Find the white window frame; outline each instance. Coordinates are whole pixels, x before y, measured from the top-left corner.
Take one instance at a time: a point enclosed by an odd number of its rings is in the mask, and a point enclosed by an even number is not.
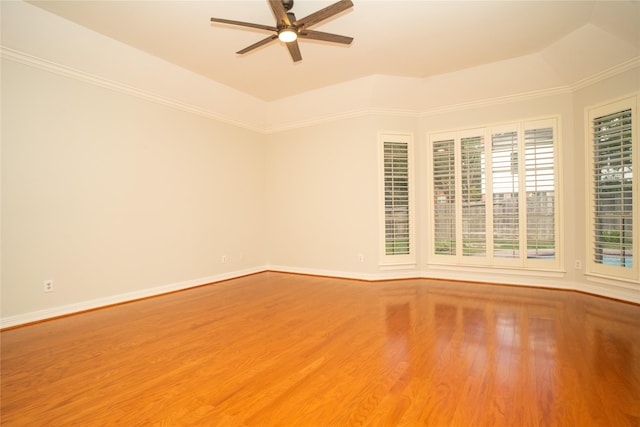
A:
[[[640,144],[639,140],[640,118],[640,93],[634,95],[586,108],[585,115],[585,130],[587,150],[586,181],[586,199],[588,203],[587,239],[586,274],[607,279],[637,282],[640,277],[640,234],[638,230],[640,223],[640,210],[638,202],[640,198]],[[594,190],[594,176],[593,165],[594,161],[593,148],[593,119],[623,111],[631,108],[632,126],[632,159],[634,170],[632,181],[633,207],[632,218],[633,225],[632,236],[633,266],[628,268],[595,263],[595,201],[593,196]]]
[[[380,266],[385,269],[404,268],[414,267],[416,263],[415,220],[415,200],[414,189],[415,185],[414,172],[414,139],[412,133],[394,132],[378,132],[379,158],[379,168],[380,174],[379,183],[380,195],[380,228]],[[407,145],[408,158],[408,199],[409,207],[408,211],[409,219],[409,254],[386,254],[386,240],[385,185],[384,176],[385,157],[384,148],[385,142],[393,142],[402,143]]]
[[[560,121],[559,116],[551,116],[546,118],[527,120],[478,128],[431,133],[427,137],[428,197],[429,219],[429,243],[428,264],[451,266],[485,267],[507,269],[522,269],[542,271],[562,271],[563,259],[563,241],[560,233],[562,221],[562,178],[560,169],[561,161],[561,144]],[[554,166],[554,248],[555,252],[553,260],[527,259],[527,224],[526,179],[518,179],[519,208],[518,212],[520,249],[519,258],[499,258],[494,256],[494,244],[493,233],[494,229],[493,206],[489,210],[488,205],[493,205],[492,135],[500,132],[517,131],[518,139],[518,159],[525,159],[525,130],[550,126],[553,130]],[[456,255],[443,255],[435,253],[435,210],[433,178],[433,142],[448,139],[455,139],[456,219],[456,238],[457,246],[461,245],[463,224],[461,198],[462,190],[460,160],[462,138],[481,136],[484,142],[485,170],[485,197],[487,208],[485,212],[486,256],[464,256],[462,250],[456,250]],[[519,177],[524,176],[524,169]]]

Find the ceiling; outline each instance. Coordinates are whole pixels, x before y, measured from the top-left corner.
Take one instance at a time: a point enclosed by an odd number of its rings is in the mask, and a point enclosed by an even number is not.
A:
[[[346,46],[317,41],[300,40],[303,61],[294,63],[282,42],[276,41],[244,55],[234,53],[268,36],[265,31],[210,22],[210,16],[274,26],[274,18],[266,0],[202,1],[175,0],[169,1],[28,1],[34,5],[107,36],[265,101],[271,101],[334,84],[372,75],[386,75],[423,78],[540,52],[569,37],[585,25],[594,25],[640,50],[640,1],[605,1],[593,2],[571,1],[448,1],[354,0],[353,8],[315,26],[310,29],[354,37],[353,44]],[[299,19],[335,2],[331,0],[295,0],[293,11]]]

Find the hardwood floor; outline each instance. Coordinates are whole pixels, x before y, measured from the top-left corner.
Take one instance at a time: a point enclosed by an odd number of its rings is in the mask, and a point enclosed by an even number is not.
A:
[[[416,426],[640,426],[640,306],[572,292],[425,280],[409,280],[372,283],[276,273],[263,273],[234,280],[1,332],[1,426],[139,425],[162,426],[340,426],[361,425]]]

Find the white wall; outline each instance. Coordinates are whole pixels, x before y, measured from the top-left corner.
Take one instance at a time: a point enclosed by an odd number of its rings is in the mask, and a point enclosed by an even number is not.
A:
[[[279,269],[366,278],[371,276],[378,277],[380,192],[378,132],[416,132],[418,119],[367,116],[336,121],[270,135],[268,143],[267,179],[269,263]]]
[[[463,106],[420,114],[387,114],[366,112],[359,116],[277,132],[269,136],[267,171],[269,261],[276,269],[370,279],[393,277],[428,277],[486,281],[580,290],[632,301],[640,302],[640,285],[611,281],[600,283],[585,275],[584,268],[575,269],[575,261],[579,259],[584,267],[586,258],[585,152],[584,126],[584,109],[590,105],[640,90],[640,69],[634,68],[591,84],[581,89],[552,91],[547,95],[514,97],[508,102],[477,102],[473,108]],[[442,268],[428,264],[428,188],[426,141],[429,132],[470,128],[525,119],[555,117],[559,119],[560,184],[559,194],[562,201],[560,250],[561,272],[528,272],[499,269]],[[414,268],[390,271],[379,266],[380,228],[380,192],[378,132],[409,132],[414,134],[416,169],[416,224],[418,265]],[[453,91],[457,84],[457,74],[449,82],[443,77],[437,95],[441,95],[444,86]],[[365,263],[359,262],[358,254],[365,254]],[[478,74],[476,84],[486,86]],[[393,92],[390,81],[388,91]]]
[[[265,263],[264,228],[264,137],[258,133],[10,61],[2,62],[2,318],[55,309],[61,311],[87,307],[222,278],[227,274],[251,271]],[[43,293],[42,283],[46,278],[55,280],[55,292]],[[221,264],[221,255],[227,255],[227,263]]]
[[[585,257],[584,107],[639,90],[636,68],[570,93],[424,115],[368,113],[265,135],[5,59],[2,64],[2,310],[3,326],[223,279],[267,268],[369,279],[415,276],[481,280],[576,289],[629,300],[638,300],[637,286],[598,283],[573,268],[573,261]],[[427,133],[551,115],[560,117],[562,157],[562,197],[564,202],[563,255],[564,273],[546,275],[436,269],[428,265],[426,142]],[[379,268],[380,228],[380,184],[378,132],[414,133],[416,168],[417,267],[408,270],[390,271]],[[42,281],[55,279],[55,292],[42,293]],[[224,254],[229,262],[220,263]]]
[[[563,194],[566,216],[572,219],[581,213],[575,209],[572,172],[576,158],[572,155],[574,140],[572,94],[561,94],[553,96],[497,105],[419,116],[368,114],[362,117],[339,120],[270,135],[268,148],[267,179],[269,239],[269,262],[279,269],[323,273],[349,277],[374,278],[412,276],[449,277],[523,283],[540,284],[540,275],[496,276],[495,270],[484,274],[461,275],[460,270],[442,271],[434,270],[427,264],[429,211],[427,197],[429,178],[427,174],[427,136],[429,132],[476,127],[516,120],[554,116],[560,118],[562,151],[567,151],[560,170],[569,176],[564,180]],[[379,133],[411,133],[414,137],[417,264],[414,269],[390,271],[380,267],[381,192]],[[569,221],[569,227],[563,227],[566,258],[573,260],[576,252],[572,237],[574,221]],[[546,284],[570,288],[575,278],[572,268],[566,275],[557,274]],[[365,263],[359,261],[358,254],[365,254]]]

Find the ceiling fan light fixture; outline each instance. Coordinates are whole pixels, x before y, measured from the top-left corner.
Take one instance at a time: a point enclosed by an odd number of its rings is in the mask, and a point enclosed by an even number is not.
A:
[[[280,29],[278,32],[278,37],[280,41],[287,43],[292,42],[296,40],[298,35],[295,27],[287,27]]]

